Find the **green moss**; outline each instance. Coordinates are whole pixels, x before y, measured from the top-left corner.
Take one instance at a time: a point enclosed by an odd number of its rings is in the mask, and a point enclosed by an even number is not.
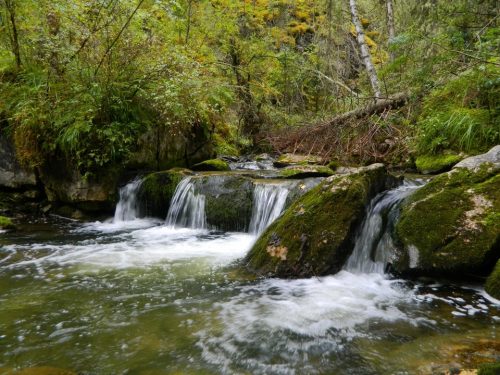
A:
[[[0,216],[0,229],[14,229],[15,227],[11,219],[3,216]]]
[[[229,165],[226,161],[219,159],[210,159],[212,160],[207,160],[200,163],[196,164],[192,167],[192,170],[199,171],[229,171],[230,169]]]
[[[409,267],[421,273],[435,274],[483,273],[489,268],[488,264],[494,256],[495,248],[500,230],[500,221],[491,220],[500,210],[500,177],[485,165],[478,173],[460,168],[439,176],[420,189],[404,202],[400,219],[396,225],[396,234],[404,249],[404,254],[396,263],[396,269],[407,272]],[[409,264],[411,253],[413,257],[412,265]]]
[[[480,365],[478,370],[477,375],[499,375],[500,373],[500,362],[495,362],[497,363],[489,363]]]
[[[317,164],[321,163],[321,158],[317,156],[311,155],[287,154],[283,154],[276,160],[274,164],[278,167],[285,167],[291,165],[300,165]]]
[[[258,240],[251,250],[246,260],[249,268],[261,274],[270,274],[283,277],[306,277],[334,273],[340,270],[353,246],[354,233],[363,215],[366,205],[375,194],[385,187],[385,168],[367,168],[361,173],[343,176],[332,176],[300,198],[287,209],[282,216],[269,227]]]
[[[328,163],[328,168],[329,168],[333,171],[335,171],[340,165],[338,161],[337,160],[333,160]]]
[[[447,154],[443,155],[425,155],[417,157],[416,162],[416,166],[420,173],[428,174],[439,173],[450,169],[454,165],[464,158],[463,156],[455,154]]]
[[[182,179],[191,173],[190,171],[185,169],[176,168],[166,171],[153,173],[146,176],[144,179],[138,192],[138,199],[141,205],[142,214],[161,218],[165,218],[168,212],[170,206],[170,202],[177,186]]]
[[[306,166],[302,167],[297,167],[288,169],[284,169],[280,171],[279,175],[283,178],[301,179],[311,177],[327,177],[333,175],[334,171],[328,167],[324,166]]]
[[[500,299],[500,260],[498,260],[496,266],[493,271],[488,278],[485,284],[485,288],[486,292],[496,299]]]

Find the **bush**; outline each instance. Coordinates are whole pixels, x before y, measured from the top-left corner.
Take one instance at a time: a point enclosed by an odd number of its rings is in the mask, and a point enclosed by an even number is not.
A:
[[[500,71],[496,68],[485,68],[481,70],[469,71],[440,88],[436,89],[425,99],[422,114],[417,125],[416,151],[420,154],[435,154],[446,149],[458,152],[479,153],[487,150],[500,142],[500,79],[496,77]]]

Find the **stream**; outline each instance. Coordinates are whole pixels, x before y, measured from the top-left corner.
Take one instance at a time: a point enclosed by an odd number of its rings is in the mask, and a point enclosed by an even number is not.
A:
[[[255,278],[243,272],[238,265],[258,236],[284,209],[287,194],[286,185],[264,184],[255,188],[253,214],[248,232],[224,232],[208,228],[203,214],[204,201],[187,178],[179,184],[167,220],[138,218],[135,212],[134,191],[140,183],[135,181],[123,188],[115,217],[105,222],[82,223],[53,218],[26,223],[17,231],[0,234],[0,370],[45,366],[63,368],[84,374],[428,374],[452,366],[472,368],[479,363],[497,358],[500,351],[500,305],[476,285],[458,285],[429,279],[416,281],[394,279],[384,273],[391,251],[390,226],[383,224],[382,211],[390,218],[397,216],[397,203],[419,186],[407,184],[378,196],[370,206],[353,253],[341,272],[332,276],[293,280]]]

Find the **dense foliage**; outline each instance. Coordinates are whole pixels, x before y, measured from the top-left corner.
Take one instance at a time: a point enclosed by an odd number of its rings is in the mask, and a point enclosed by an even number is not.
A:
[[[352,25],[347,1],[319,0],[138,0],[134,1],[112,0],[70,1],[0,0],[0,116],[2,123],[14,136],[20,159],[31,166],[42,165],[54,158],[67,158],[85,175],[105,166],[125,162],[134,150],[141,135],[156,127],[164,127],[172,133],[189,131],[195,126],[211,133],[220,153],[235,154],[250,145],[265,147],[265,133],[305,124],[311,126],[325,118],[368,104],[374,99],[356,42],[356,30]],[[473,153],[499,142],[499,49],[498,4],[495,0],[466,1],[408,0],[395,2],[395,37],[389,38],[385,2],[377,0],[358,0],[358,7],[372,60],[378,73],[385,97],[404,90],[412,93],[411,110],[369,119],[380,127],[397,125],[407,137],[401,137],[407,149],[421,154],[438,153],[446,149]]]

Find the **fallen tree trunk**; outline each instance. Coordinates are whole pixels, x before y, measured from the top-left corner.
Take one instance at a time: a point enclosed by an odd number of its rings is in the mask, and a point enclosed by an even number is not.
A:
[[[402,92],[385,99],[380,99],[373,103],[365,107],[356,109],[336,116],[330,119],[319,125],[321,127],[326,126],[330,126],[344,122],[349,120],[363,118],[375,114],[381,113],[389,109],[395,109],[405,105],[409,98],[409,94],[406,92]]]

